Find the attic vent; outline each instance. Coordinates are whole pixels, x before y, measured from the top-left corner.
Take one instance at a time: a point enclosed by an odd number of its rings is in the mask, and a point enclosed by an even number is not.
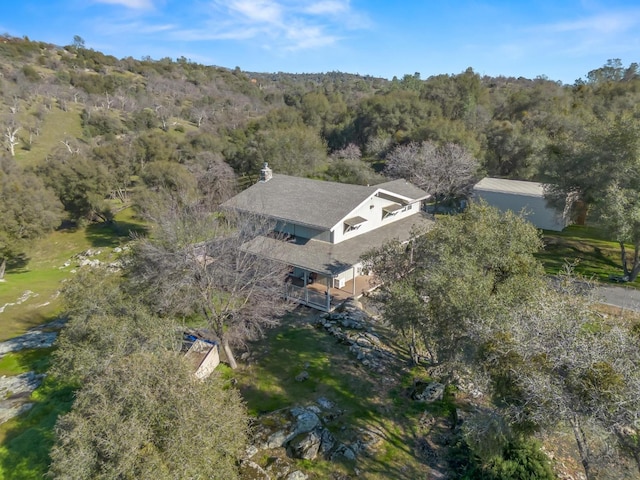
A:
[[[260,172],[260,179],[259,181],[264,183],[265,182],[269,181],[272,177],[273,174],[272,169],[269,168],[267,162],[265,162]]]

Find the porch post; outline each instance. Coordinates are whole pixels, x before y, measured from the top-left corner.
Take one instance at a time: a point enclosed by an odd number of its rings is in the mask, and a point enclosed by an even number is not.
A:
[[[306,271],[305,270],[303,274],[304,286],[304,299],[306,304],[310,303],[309,302],[308,297],[308,290],[307,286],[308,272]]]
[[[326,304],[327,312],[330,312],[330,282],[332,281],[332,277],[328,276],[326,278],[326,284],[327,288],[326,293]]]
[[[352,268],[352,279],[353,283],[352,294],[355,299],[356,295],[356,268],[354,265]]]

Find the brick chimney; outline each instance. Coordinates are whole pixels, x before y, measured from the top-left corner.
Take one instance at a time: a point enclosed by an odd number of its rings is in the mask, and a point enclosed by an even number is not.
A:
[[[272,178],[273,173],[271,168],[268,167],[268,163],[266,162],[265,162],[260,172],[260,177],[259,182],[264,183],[268,181]]]

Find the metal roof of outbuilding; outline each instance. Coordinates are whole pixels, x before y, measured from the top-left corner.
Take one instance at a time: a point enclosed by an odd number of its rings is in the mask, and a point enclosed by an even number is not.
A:
[[[480,191],[494,192],[539,197],[543,197],[545,185],[541,183],[535,182],[516,180],[502,179],[489,177],[485,177],[473,187],[473,191]]]

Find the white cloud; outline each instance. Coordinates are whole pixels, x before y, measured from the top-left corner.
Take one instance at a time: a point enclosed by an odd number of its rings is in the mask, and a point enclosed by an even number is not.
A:
[[[304,8],[304,11],[311,14],[320,15],[329,14],[334,15],[344,13],[350,10],[349,2],[334,0],[326,0],[324,1],[314,2]]]
[[[348,0],[213,0],[211,4],[215,7],[207,28],[202,28],[203,38],[256,39],[266,48],[290,50],[310,49],[333,44],[343,38],[342,30],[363,28],[367,23],[364,16],[353,11]],[[180,33],[193,37],[194,33],[182,32]]]
[[[262,22],[274,24],[280,24],[282,20],[283,9],[281,5],[276,2],[268,0],[234,0],[236,1],[226,2],[229,9],[244,16],[247,21],[256,22]]]
[[[153,0],[93,0],[97,3],[101,3],[115,5],[120,5],[132,9],[140,10],[151,9],[154,7]]]
[[[640,21],[640,15],[638,11],[632,12],[617,12],[605,13],[572,21],[560,22],[543,26],[542,29],[551,32],[563,33],[564,32],[588,32],[604,34],[610,34],[623,33],[637,26]]]
[[[172,24],[146,24],[138,21],[130,22],[96,22],[93,28],[101,34],[109,36],[120,36],[128,34],[152,34],[169,32],[173,30],[177,27]]]

